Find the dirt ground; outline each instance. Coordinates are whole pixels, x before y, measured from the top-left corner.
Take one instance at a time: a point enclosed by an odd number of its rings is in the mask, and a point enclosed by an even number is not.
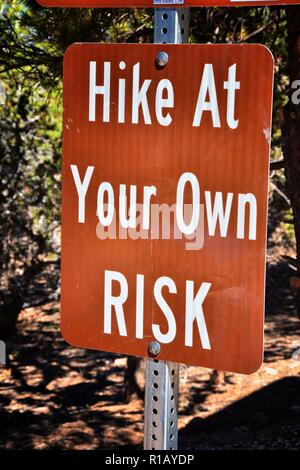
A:
[[[37,307],[29,307],[23,310],[19,319],[17,331],[7,342],[9,361],[6,367],[0,367],[0,449],[84,449],[141,448],[143,437],[143,401],[135,397],[125,405],[123,381],[126,358],[101,352],[81,350],[67,345],[59,333],[59,302],[53,301]],[[259,371],[249,376],[219,373],[204,368],[181,366],[180,394],[179,449],[300,449],[300,353],[299,320],[295,312],[294,299],[288,283],[293,267],[288,258],[268,265],[267,292],[267,312],[265,328],[265,360]],[[143,376],[141,371],[139,377],[141,381]]]

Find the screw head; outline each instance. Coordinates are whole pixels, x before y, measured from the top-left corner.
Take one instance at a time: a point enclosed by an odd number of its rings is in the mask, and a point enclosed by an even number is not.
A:
[[[167,53],[162,51],[163,52],[159,52],[156,56],[156,62],[158,66],[163,67],[168,63],[169,58]]]
[[[154,356],[156,356],[160,353],[161,349],[160,344],[158,342],[154,341],[150,343],[149,348],[149,353]]]

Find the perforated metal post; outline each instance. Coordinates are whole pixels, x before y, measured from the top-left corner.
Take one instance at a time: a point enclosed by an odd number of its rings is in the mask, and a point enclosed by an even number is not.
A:
[[[170,8],[166,9],[160,8],[156,8],[154,16],[154,42],[161,44],[168,43],[175,44],[179,44],[187,42],[189,33],[189,26],[190,12],[189,8]]]
[[[144,450],[178,450],[178,399],[179,377],[179,364],[171,362],[147,359],[146,364],[145,398],[144,439]],[[155,8],[154,27],[154,42],[161,44],[171,43],[176,44],[187,42],[189,31],[189,19],[190,13],[188,8],[171,8],[165,9]],[[152,355],[159,355],[160,347],[155,341],[149,345]],[[161,65],[168,60],[168,55],[164,52],[162,47],[162,51],[158,54],[157,59]],[[170,3],[176,4],[184,3],[180,0],[154,0],[155,4]]]
[[[0,363],[1,365],[5,365],[6,363],[6,345],[4,341],[0,340]]]
[[[144,450],[177,450],[178,446],[178,396],[179,374],[179,365],[176,363],[148,359],[146,362],[146,380],[145,403],[145,413]]]

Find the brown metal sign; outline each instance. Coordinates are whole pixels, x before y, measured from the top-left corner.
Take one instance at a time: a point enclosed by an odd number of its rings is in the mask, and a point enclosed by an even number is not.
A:
[[[261,45],[203,45],[75,44],[67,50],[64,60],[63,179],[62,226],[62,284],[61,327],[64,338],[73,345],[118,353],[148,357],[150,343],[156,340],[162,350],[156,358],[243,373],[254,372],[262,362],[268,177],[273,76],[273,60],[270,52]]]
[[[192,7],[203,6],[208,7],[217,6],[221,7],[226,6],[250,6],[279,5],[299,4],[300,0],[37,0],[37,2],[46,7],[149,7],[157,7],[161,8],[178,6],[179,7]]]

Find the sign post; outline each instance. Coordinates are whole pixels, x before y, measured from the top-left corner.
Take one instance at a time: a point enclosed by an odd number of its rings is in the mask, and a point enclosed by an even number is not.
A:
[[[168,361],[160,361],[153,359],[146,359],[146,366],[145,397],[144,425],[144,450],[177,450],[178,446],[178,398],[179,376],[179,364]]]
[[[145,390],[144,431],[144,450],[178,450],[178,403],[179,381],[179,364],[175,362],[165,361],[159,361],[155,359],[146,359]],[[154,43],[162,44],[166,43],[181,44],[188,41],[190,12],[189,8],[181,8],[163,9],[157,8],[154,13]],[[149,347],[153,357],[160,353],[160,343],[152,342]],[[168,56],[161,51],[160,59],[163,66]]]
[[[189,34],[190,8],[175,8],[156,8],[154,11],[154,43],[162,44],[166,43],[175,44],[181,44],[187,42]]]
[[[187,8],[195,1],[155,0],[155,44],[72,44],[64,55],[64,108],[63,125],[61,331],[66,341],[75,346],[146,358],[145,434],[144,449],[175,450],[178,445],[178,403],[179,363],[249,374],[257,370],[262,363],[264,310],[267,205],[274,63],[271,53],[263,46],[252,44],[195,45],[183,44],[188,38],[189,12]],[[104,6],[100,0],[84,3],[80,0],[41,0],[42,4],[50,6]]]

